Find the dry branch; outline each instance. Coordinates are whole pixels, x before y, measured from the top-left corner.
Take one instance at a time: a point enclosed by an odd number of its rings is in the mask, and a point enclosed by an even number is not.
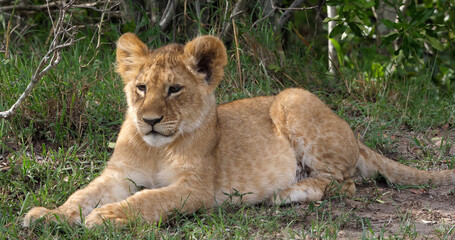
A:
[[[67,12],[73,5],[76,0],[71,0],[67,3],[61,2],[53,2],[59,9],[59,14],[57,18],[53,23],[52,32],[53,38],[50,44],[49,49],[39,63],[32,77],[30,82],[22,94],[9,110],[0,112],[0,117],[7,119],[11,117],[15,114],[17,109],[31,92],[35,86],[45,74],[59,63],[61,59],[61,52],[63,49],[73,45],[78,40],[75,40],[76,30],[77,28],[70,24],[71,18],[71,14],[67,17]],[[50,15],[50,7],[47,8]],[[52,19],[51,15],[48,16]],[[64,21],[68,18],[67,22]],[[48,0],[47,3],[50,4]]]
[[[169,0],[165,9],[163,13],[163,15],[159,23],[161,30],[165,30],[168,26],[171,21],[174,17],[175,15],[175,11],[177,6],[178,0]]]
[[[285,11],[279,19],[277,23],[274,28],[274,29],[276,32],[281,31],[282,26],[287,22],[292,15],[292,13],[296,10],[302,10],[304,9],[299,7],[304,3],[304,0],[295,0],[291,5],[290,7],[285,10]],[[274,8],[276,8],[275,6]]]
[[[6,12],[15,10],[18,11],[40,11],[48,9],[55,9],[65,4],[66,1],[51,1],[53,2],[48,1],[46,4],[38,5],[28,5],[22,4],[7,6],[0,6],[0,11],[2,11]],[[107,12],[112,11],[113,8],[120,4],[121,1],[119,1],[108,9],[100,9],[95,7],[102,4],[104,4],[109,1],[101,0],[97,0],[99,1],[85,3],[75,4],[70,4],[72,5],[68,8],[84,8],[89,9],[100,12]]]
[[[245,0],[239,0],[234,7],[234,9],[230,16],[230,18],[226,20],[226,18],[221,33],[221,37],[226,40],[228,39],[226,38],[231,38],[232,32],[232,27],[231,23],[234,18],[246,10],[247,4],[246,5],[247,1]]]
[[[274,14],[276,10],[283,10],[285,11],[278,20],[274,28],[275,32],[281,30],[282,26],[287,22],[292,15],[292,12],[296,10],[308,10],[319,9],[320,7],[321,6],[303,7],[298,7],[304,3],[304,0],[297,0],[292,3],[290,7],[286,8],[277,7],[274,2],[270,0],[271,7],[265,6],[263,7],[267,10],[264,11],[264,16],[258,20],[254,23],[253,23],[251,28],[253,28],[259,23],[264,20],[269,18],[270,17]]]

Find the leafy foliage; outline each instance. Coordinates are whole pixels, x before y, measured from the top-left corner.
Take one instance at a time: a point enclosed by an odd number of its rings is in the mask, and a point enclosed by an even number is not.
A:
[[[420,3],[414,0],[404,2],[395,0],[374,1],[358,0],[353,1],[343,0],[329,0],[326,5],[338,6],[338,15],[334,18],[326,18],[324,22],[336,20],[337,24],[330,35],[330,39],[341,35],[341,41],[362,45],[359,51],[354,51],[344,59],[353,68],[351,57],[367,57],[368,66],[374,73],[378,66],[383,66],[384,74],[409,74],[417,69],[432,68],[432,79],[445,90],[455,94],[455,76],[449,67],[455,64],[454,56],[455,52],[454,40],[455,36],[454,14],[451,10],[454,6],[453,1],[446,1],[428,0]],[[394,12],[393,18],[378,19],[375,12],[382,9],[387,8]],[[388,34],[382,36],[378,29],[381,24],[388,28]],[[336,49],[339,54],[349,51],[345,45],[344,49]],[[402,71],[394,71],[398,69]]]

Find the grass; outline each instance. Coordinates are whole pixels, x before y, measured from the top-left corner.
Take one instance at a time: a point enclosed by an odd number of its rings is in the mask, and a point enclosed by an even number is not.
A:
[[[334,239],[345,231],[355,229],[361,239],[389,238],[393,239],[421,237],[415,228],[413,220],[404,212],[398,212],[399,220],[398,229],[391,232],[388,226],[376,227],[370,218],[359,215],[353,207],[345,204],[345,199],[337,197],[314,203],[293,205],[283,207],[231,205],[187,215],[176,213],[169,222],[150,225],[138,219],[132,220],[127,226],[119,228],[109,225],[88,229],[82,226],[69,226],[64,222],[46,225],[37,224],[28,229],[21,228],[22,217],[33,206],[44,206],[51,208],[61,205],[73,192],[82,187],[99,174],[112,152],[109,143],[114,142],[126,108],[121,81],[113,70],[113,43],[108,43],[95,55],[96,51],[89,37],[74,46],[64,54],[62,62],[48,75],[44,77],[13,119],[0,121],[0,238],[13,239],[144,239],[167,238],[171,239],[192,238],[196,239],[245,238],[275,239],[279,238],[316,239]],[[452,96],[443,95],[429,80],[429,74],[426,70],[414,77],[395,75],[390,79],[371,80],[362,75],[362,69],[341,68],[344,79],[334,79],[326,73],[324,58],[297,41],[283,52],[279,47],[279,39],[273,38],[269,27],[254,34],[248,34],[247,29],[239,29],[243,32],[239,47],[242,55],[237,60],[234,48],[229,49],[230,62],[226,69],[225,79],[216,93],[219,102],[226,102],[246,97],[275,94],[285,87],[305,87],[316,94],[352,126],[354,130],[368,145],[389,155],[397,155],[395,148],[397,140],[392,137],[400,133],[404,135],[445,128],[445,132],[453,133],[455,124],[455,104]],[[11,49],[11,57],[0,61],[0,109],[8,109],[25,87],[44,47],[31,41],[26,43],[19,49]],[[414,141],[413,146],[426,151],[424,162],[418,166],[424,168],[438,166],[442,159],[453,169],[455,158],[446,153],[455,139],[448,137],[440,147],[446,149],[435,159],[435,149],[428,148],[429,143]],[[434,233],[441,239],[453,237],[455,230],[451,226],[437,225]],[[362,204],[367,205],[377,202],[383,195],[378,192],[376,198],[356,199]],[[244,82],[238,82],[237,62],[241,63]],[[35,54],[24,54],[30,49]]]

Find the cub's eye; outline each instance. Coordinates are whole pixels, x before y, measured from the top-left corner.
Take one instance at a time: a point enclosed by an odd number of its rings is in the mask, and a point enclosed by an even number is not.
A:
[[[142,84],[137,85],[136,87],[139,91],[144,92],[146,91],[146,85]]]
[[[179,92],[183,87],[184,86],[177,85],[173,85],[169,87],[168,92],[168,96],[175,93]]]

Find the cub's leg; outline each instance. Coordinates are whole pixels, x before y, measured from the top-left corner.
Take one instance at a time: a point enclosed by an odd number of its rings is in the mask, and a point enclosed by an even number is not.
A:
[[[50,210],[43,207],[35,207],[30,210],[24,218],[23,226],[28,227],[31,223],[31,222],[45,216],[46,221],[55,221],[55,215],[67,220],[70,224],[81,221],[81,216],[86,216],[95,208],[109,203],[116,202],[125,199],[136,191],[135,185],[129,180],[125,170],[114,166],[108,166],[101,175],[90,183],[84,188],[73,193],[63,205],[55,209]]]
[[[193,212],[202,207],[212,207],[214,203],[213,197],[214,191],[214,187],[210,181],[206,182],[205,174],[195,174],[192,172],[183,172],[178,180],[174,183],[168,186],[160,188],[143,190],[119,202],[108,204],[94,210],[86,217],[85,222],[86,226],[100,225],[105,221],[109,221],[118,224],[123,224],[129,219],[133,219],[138,216],[147,221],[153,223],[166,220],[169,214],[176,210],[183,212]]]
[[[355,192],[355,186],[353,180],[347,180],[341,184],[337,181],[328,178],[322,177],[311,177],[302,180],[298,182],[294,185],[276,194],[272,200],[272,203],[280,205],[281,204],[285,204],[293,202],[302,202],[317,201],[322,199],[333,194],[346,194],[350,196],[353,196]]]
[[[302,89],[287,89],[277,95],[270,109],[270,115],[277,129],[278,134],[282,134],[288,138],[295,152],[297,169],[296,176],[296,184],[278,193],[275,202],[311,201],[320,200],[327,194],[329,189],[336,191],[338,183],[341,191],[353,195],[356,188],[351,179],[354,173],[359,153],[357,142],[352,131],[346,122],[337,116],[323,103],[314,95]]]

